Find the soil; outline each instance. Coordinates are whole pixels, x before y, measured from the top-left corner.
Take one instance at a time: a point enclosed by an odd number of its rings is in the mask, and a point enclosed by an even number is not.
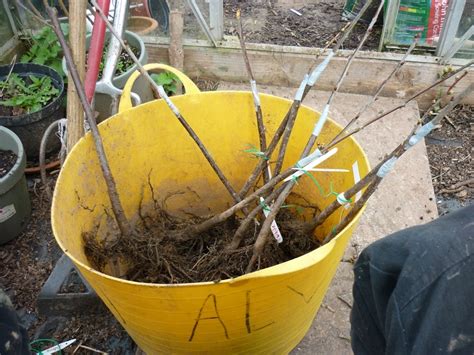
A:
[[[17,156],[13,151],[9,150],[1,150],[0,148],[0,179],[4,176],[12,169],[15,164],[17,160]]]
[[[458,105],[448,117],[443,122],[441,128],[435,131],[426,138],[427,149],[431,169],[433,185],[437,198],[439,213],[442,215],[454,209],[474,203],[474,171],[473,156],[474,148],[473,144],[474,122],[474,106],[466,105]]]
[[[134,64],[133,60],[125,50],[122,50],[116,66],[115,74],[113,75],[118,76],[126,72],[129,68],[133,66]],[[102,76],[103,70],[105,63],[107,52],[105,51],[102,57],[99,67],[99,72],[98,81]],[[141,53],[139,48],[134,47],[130,46],[131,50],[138,59]],[[104,48],[107,48],[108,44],[107,42],[104,46]]]
[[[202,219],[185,219],[170,215],[155,203],[145,214],[140,208],[140,216],[134,228],[135,232],[133,236],[121,237],[114,225],[98,238],[96,230],[83,234],[86,254],[91,265],[102,272],[106,272],[104,267],[119,261],[128,268],[125,277],[129,280],[141,282],[171,284],[213,281],[214,282],[243,275],[253,253],[253,246],[258,233],[257,226],[249,228],[244,236],[241,246],[232,250],[228,249],[237,228],[240,224],[236,219],[231,219],[188,241],[176,242],[175,236],[180,234],[184,228],[192,224],[198,224]],[[319,246],[312,235],[304,234],[303,221],[287,209],[283,209],[277,217],[280,229],[285,238],[280,245],[272,238],[272,243],[268,243],[260,258],[258,268],[264,268],[279,264],[310,252]]]
[[[328,41],[334,37],[347,22],[341,18],[345,1],[341,0],[323,0],[304,6],[291,7],[302,15],[293,13],[288,6],[278,6],[275,1],[259,1],[225,0],[224,7],[226,20],[225,29],[227,35],[237,35],[235,17],[236,11],[240,8],[244,25],[244,30],[247,42],[309,47],[324,47]],[[356,48],[367,28],[367,24],[358,24],[350,37],[345,43],[343,48],[350,49]],[[381,32],[381,27],[377,26],[362,48],[364,50],[376,50],[379,44]]]

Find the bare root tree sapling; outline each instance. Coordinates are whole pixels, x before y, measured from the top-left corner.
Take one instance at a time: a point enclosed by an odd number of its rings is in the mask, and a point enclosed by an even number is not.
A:
[[[155,82],[139,62],[128,46],[115,31],[95,0],[90,0],[93,6],[92,11],[97,13],[130,56],[157,96],[162,98],[200,150],[235,202],[231,207],[206,219],[200,218],[173,225],[174,220],[161,205],[149,178],[148,185],[152,192],[153,206],[160,222],[160,230],[152,233],[154,240],[133,231],[123,211],[115,184],[92,112],[86,98],[69,50],[62,34],[57,33],[65,53],[68,66],[92,131],[93,138],[110,198],[113,212],[122,236],[129,236],[127,246],[139,243],[131,253],[145,262],[150,261],[158,275],[162,270],[166,275],[166,282],[188,282],[201,281],[196,272],[206,261],[209,268],[216,268],[230,260],[239,263],[230,276],[225,273],[220,274],[208,270],[206,281],[237,276],[260,267],[260,262],[267,247],[277,255],[284,249],[270,242],[270,231],[278,215],[278,224],[283,225],[282,217],[285,213],[281,209],[291,192],[299,176],[303,175],[317,163],[330,158],[338,151],[337,144],[391,113],[404,107],[410,102],[453,77],[472,64],[471,62],[441,78],[407,99],[401,104],[380,114],[353,128],[377,99],[390,79],[399,72],[416,45],[416,40],[367,102],[350,121],[344,129],[325,146],[320,146],[311,152],[325,126],[330,109],[357,54],[369,36],[384,5],[383,0],[357,47],[351,54],[312,131],[298,161],[288,168],[284,168],[285,155],[302,101],[320,77],[371,3],[369,0],[355,19],[349,23],[327,44],[327,48],[333,44],[325,59],[317,65],[306,75],[297,91],[291,106],[271,138],[266,136],[260,100],[246,47],[240,14],[237,14],[239,37],[244,61],[251,85],[258,132],[260,159],[240,191],[235,190],[206,147],[162,87]],[[396,160],[428,133],[453,106],[473,89],[471,84],[462,94],[454,98],[438,113],[434,119],[423,125],[418,124],[408,137],[365,176],[353,186],[342,193],[320,213],[308,222],[299,224],[306,236],[312,236],[315,229],[359,191],[365,190],[343,219],[324,239],[323,243],[329,242],[349,223],[376,190]],[[209,235],[220,233],[222,226],[229,229],[224,244],[216,237],[211,245],[205,244]],[[144,214],[141,201],[138,213],[147,229],[155,228],[156,224]],[[53,9],[47,6],[48,13],[52,19],[55,32],[60,32],[56,15]],[[280,144],[274,168],[270,173],[269,162],[265,158],[270,158]],[[247,214],[236,223],[227,220],[242,209]],[[262,209],[266,213],[260,224],[255,223],[255,233],[250,227]],[[181,265],[184,255],[197,254],[192,264]],[[162,252],[166,249],[177,250],[176,259]],[[140,275],[141,270],[133,270],[134,275]],[[457,77],[454,85],[462,79],[462,75]],[[252,206],[251,211],[244,210]]]
[[[332,91],[321,115],[313,130],[300,158],[301,160],[297,163],[297,167],[303,168],[309,163],[308,156],[326,122],[329,112],[330,107],[348,72],[349,68],[357,53],[370,35],[379,15],[383,8],[384,0],[382,0],[367,30],[359,44],[348,59],[334,90]],[[274,219],[296,183],[296,179],[287,182],[285,187],[274,203],[269,214],[263,223],[255,243],[254,251],[252,256],[246,269],[247,273],[252,271],[257,261],[260,257],[269,239],[269,232]],[[317,149],[311,156],[311,161],[321,155]],[[282,141],[281,150],[286,148],[285,141]],[[284,152],[279,155],[279,159],[284,159]],[[289,127],[288,137],[291,132],[292,126]]]
[[[125,215],[111,170],[107,158],[103,144],[91,107],[88,103],[84,88],[80,79],[75,63],[74,63],[71,51],[61,30],[56,10],[45,3],[46,10],[51,20],[55,32],[63,49],[67,65],[82,106],[84,110],[87,121],[89,123],[100,165],[107,188],[113,213],[119,228],[122,235],[126,237],[131,235],[132,231],[130,224]]]

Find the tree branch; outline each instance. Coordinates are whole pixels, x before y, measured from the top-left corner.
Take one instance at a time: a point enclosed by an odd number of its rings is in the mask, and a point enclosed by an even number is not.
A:
[[[76,67],[73,60],[71,51],[61,30],[57,15],[56,10],[49,6],[46,0],[45,3],[46,10],[52,22],[53,28],[58,38],[64,53],[69,72],[71,76],[85,113],[86,118],[89,123],[100,165],[107,188],[113,212],[122,236],[128,237],[132,231],[130,224],[126,217],[123,209],[112,173],[110,169],[101,137],[90,106],[88,102]]]

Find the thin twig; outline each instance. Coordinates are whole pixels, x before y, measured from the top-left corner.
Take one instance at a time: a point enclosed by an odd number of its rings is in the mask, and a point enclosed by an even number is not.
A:
[[[352,21],[351,21],[349,26],[340,39],[336,44],[334,48],[334,52],[340,49],[345,41],[349,36],[355,26],[359,21],[371,5],[372,4],[372,0],[368,0],[363,7]]]
[[[360,19],[363,14],[368,8],[372,0],[369,0],[361,10],[359,14],[351,21],[343,36],[329,53],[325,60],[324,60],[313,69],[309,75],[309,80],[305,77],[300,86],[305,86],[300,100],[294,100],[289,110],[281,122],[270,143],[265,154],[266,157],[270,157],[278,144],[281,137],[284,132],[287,125],[293,125],[293,121],[296,117],[300,105],[311,89],[315,84],[331,60],[335,53],[352,31],[355,25]],[[248,193],[260,175],[265,165],[265,161],[259,161],[252,173],[242,188],[239,192],[239,196],[243,197]],[[338,32],[335,37],[341,35]],[[274,175],[278,175],[278,173],[274,173]],[[334,42],[332,39],[330,43]]]
[[[448,89],[446,93],[448,94],[446,95],[451,95],[452,93],[453,88],[457,85],[457,83],[465,77],[468,73],[466,70],[464,73],[457,77],[455,77],[455,81],[453,83]]]
[[[69,17],[69,13],[68,10],[65,5],[63,0],[59,0],[58,2],[60,7],[64,13],[65,15],[65,16]]]
[[[402,67],[406,62],[407,57],[409,56],[414,49],[418,43],[419,39],[419,35],[416,35],[413,42],[408,49],[405,54],[392,71],[389,75],[380,85],[373,96],[369,100],[358,112],[340,132],[331,140],[330,144],[338,138],[344,133],[359,119],[362,114],[366,112],[369,107],[375,102],[385,86],[393,76],[397,74]]]
[[[37,15],[30,9],[25,5],[24,5],[22,1],[18,0],[16,0],[16,4],[22,8],[26,11],[36,19],[43,24],[49,27],[52,27],[50,23],[49,23],[44,19],[40,16]]]
[[[346,200],[352,198],[356,193],[360,191],[366,186],[374,181],[379,177],[383,177],[389,172],[396,160],[402,156],[405,152],[419,141],[427,132],[424,133],[424,135],[413,140],[413,138],[416,134],[420,124],[418,121],[412,131],[403,142],[399,145],[362,179],[345,192],[341,194]],[[432,127],[428,132],[434,127],[440,123],[444,116],[450,112],[458,103],[474,89],[474,84],[470,84],[461,94],[454,98],[427,124],[422,127],[429,125]],[[316,227],[320,225],[333,213],[341,206],[337,199],[329,205],[316,217],[308,224],[308,232],[313,232]],[[347,215],[340,224],[344,226],[351,222]],[[359,209],[364,205],[356,203]],[[371,195],[366,195],[367,200]],[[355,212],[349,215],[353,217]],[[330,237],[328,241],[332,238]]]
[[[356,55],[369,36],[382,9],[384,4],[384,0],[382,0],[367,30],[356,49],[353,52],[347,61],[344,69],[336,85],[327,102],[323,113],[316,124],[314,129],[301,155],[300,160],[308,156],[322,129],[326,121],[330,106],[343,81],[346,76],[350,66]],[[254,249],[253,254],[246,269],[246,274],[252,271],[256,262],[262,253],[269,238],[269,234],[272,223],[286,199],[289,195],[296,182],[293,180],[287,182],[282,192],[278,197],[273,205],[271,210],[267,217],[263,223],[254,245]]]
[[[125,215],[116,186],[107,158],[101,137],[91,108],[87,100],[84,89],[78,74],[77,69],[73,60],[72,54],[60,26],[56,9],[49,6],[46,0],[44,0],[46,10],[52,22],[53,28],[58,38],[64,53],[69,72],[71,76],[85,113],[86,118],[90,126],[97,154],[99,159],[100,165],[107,188],[113,212],[122,236],[127,236],[131,235],[132,229]]]
[[[110,31],[118,40],[123,49],[126,51],[136,65],[138,70],[150,84],[155,94],[155,96],[163,98],[166,103],[180,123],[184,128],[199,148],[214,171],[233,198],[235,202],[239,202],[240,198],[236,191],[234,190],[229,181],[203,143],[184,117],[182,115],[178,109],[170,99],[161,85],[157,85],[146,70],[143,67],[131,49],[123,40],[119,34],[115,30],[105,15],[100,7],[95,0],[89,0],[95,9],[91,9],[93,13],[98,13]]]
[[[252,90],[252,94],[254,99],[254,104],[256,112],[256,117],[259,136],[260,150],[263,154],[267,149],[267,145],[266,141],[265,128],[263,120],[263,116],[254,76],[251,67],[246,47],[245,40],[245,36],[243,31],[241,15],[239,9],[236,14],[237,22],[237,33],[239,38],[242,51],[243,57],[247,71],[249,77]],[[264,182],[266,183],[270,180],[271,176],[268,166],[268,162],[265,156],[260,158],[265,160],[265,164],[263,172]]]
[[[100,350],[96,349],[83,345],[79,345],[79,347],[84,349],[87,350],[97,353],[104,355],[108,355],[108,353]]]
[[[4,80],[2,80],[3,82],[8,83],[9,80],[14,68],[15,64],[16,64],[17,54],[15,54],[10,62],[10,68],[8,74]],[[0,91],[0,95],[3,94],[4,88],[3,86],[2,89]]]
[[[56,120],[48,126],[46,130],[45,130],[41,139],[40,145],[39,156],[39,161],[40,175],[42,183],[45,188],[47,195],[50,200],[52,199],[52,194],[51,189],[48,183],[46,173],[45,162],[46,148],[49,136],[50,136],[54,129],[57,129],[58,124],[61,120]]]
[[[326,149],[330,149],[337,144],[351,136],[359,132],[368,126],[376,122],[386,116],[396,111],[405,107],[412,101],[444,82],[450,78],[474,64],[474,60],[471,61],[452,72],[448,75],[440,79],[435,82],[412,96],[403,103],[375,117],[370,120],[361,126],[354,129],[345,135],[335,140],[330,144],[326,146]]]
[[[454,193],[462,191],[465,187],[466,186],[474,184],[474,178],[459,182],[453,185],[449,188],[441,189],[438,193],[438,194],[449,193]]]

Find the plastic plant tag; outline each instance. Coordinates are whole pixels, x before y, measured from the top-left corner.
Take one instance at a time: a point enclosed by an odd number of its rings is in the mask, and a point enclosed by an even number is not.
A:
[[[354,179],[354,184],[357,184],[360,180],[361,179],[360,176],[359,166],[357,161],[356,160],[352,166],[352,167]],[[355,201],[359,200],[359,199],[362,195],[362,191],[357,192],[357,193],[355,197]]]
[[[13,204],[11,204],[0,208],[0,223],[4,222],[12,217],[16,214],[16,210]]]
[[[279,243],[283,242],[283,238],[278,226],[275,220],[273,220],[271,226],[271,230],[274,237],[278,243]],[[260,202],[263,206],[263,212],[266,218],[269,214],[271,210],[265,203],[263,198],[261,196],[260,198]]]
[[[283,181],[288,181],[292,180],[302,175],[307,171],[310,169],[312,169],[337,153],[338,149],[339,148],[334,148],[330,150],[330,151],[323,155],[317,158],[305,166],[301,168],[293,168],[298,171],[288,177]]]

